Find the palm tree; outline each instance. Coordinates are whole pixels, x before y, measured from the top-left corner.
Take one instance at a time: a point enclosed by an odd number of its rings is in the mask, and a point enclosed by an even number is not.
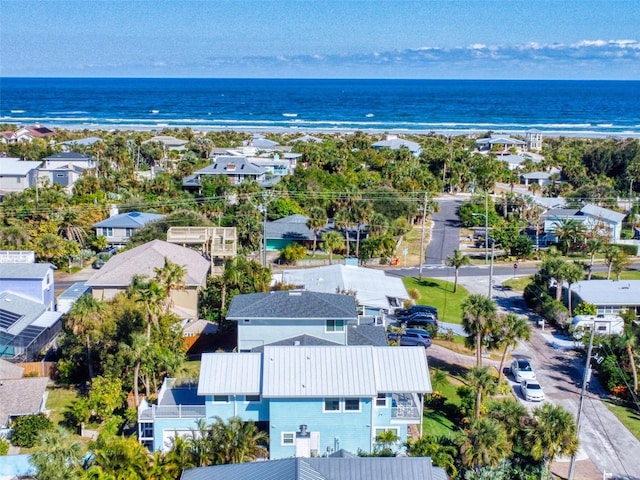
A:
[[[139,333],[135,333],[131,336],[131,340],[130,344],[121,343],[120,350],[133,366],[133,390],[136,407],[140,404],[139,394],[139,380],[141,367],[149,349],[149,341],[145,336]]]
[[[480,418],[472,422],[467,438],[462,444],[460,450],[463,465],[471,467],[479,474],[480,470],[483,466],[497,466],[502,460],[506,458],[509,452],[509,445],[507,435],[505,430],[499,422],[490,418]]]
[[[476,391],[476,398],[474,412],[474,417],[476,420],[480,418],[480,411],[484,393],[488,393],[495,385],[495,380],[490,370],[490,368],[485,366],[486,367],[473,367],[466,376],[468,382]]]
[[[94,299],[92,295],[82,295],[74,304],[70,312],[65,321],[65,326],[75,335],[85,337],[87,352],[87,361],[89,380],[94,377],[92,354],[92,341],[102,324],[102,314],[105,309],[105,305]]]
[[[213,464],[219,464],[240,463],[252,461],[258,458],[264,458],[268,455],[265,446],[268,440],[268,435],[264,432],[260,431],[253,422],[246,422],[239,417],[231,417],[226,424],[222,418],[216,417],[214,422],[208,430],[208,435],[213,448],[212,455],[214,460]]]
[[[155,279],[148,280],[140,276],[135,276],[129,289],[136,302],[140,302],[144,304],[146,313],[147,331],[147,343],[150,343],[151,337],[151,326],[154,325],[158,326],[158,319],[160,306],[166,298],[166,289]]]
[[[319,207],[314,207],[310,209],[309,217],[307,223],[307,227],[312,230],[314,234],[313,251],[313,257],[316,253],[318,235],[321,229],[326,225],[327,221],[326,214],[325,210]]]
[[[482,366],[482,346],[484,338],[493,330],[495,322],[497,309],[494,301],[488,297],[478,294],[472,294],[463,301],[462,305],[463,313],[463,327],[466,333],[470,336],[475,336],[476,366]]]
[[[585,274],[583,265],[574,262],[574,263],[565,264],[563,269],[564,277],[568,285],[567,301],[568,309],[569,316],[571,317],[572,313],[572,299],[571,288],[573,284],[583,279]]]
[[[621,257],[623,256],[624,252],[615,245],[606,245],[603,250],[605,263],[608,267],[607,274],[607,280],[610,280],[611,273],[614,265],[617,264],[621,264]]]
[[[96,442],[95,447],[93,451],[92,464],[87,473],[92,478],[114,478],[119,480],[145,478],[150,464],[150,459],[147,450],[135,439],[106,434],[106,435],[101,434]]]
[[[596,253],[598,253],[603,247],[604,243],[602,238],[597,236],[588,239],[586,243],[586,250],[590,257],[590,262],[588,270],[588,275],[587,280],[591,280],[592,272],[593,267]]]
[[[547,471],[554,458],[559,455],[572,455],[577,451],[578,445],[577,427],[572,415],[562,407],[547,403],[536,408],[532,411],[534,421],[526,429],[526,441],[531,455],[534,460],[542,460]]]
[[[354,215],[356,223],[356,250],[355,254],[359,259],[359,252],[361,232],[361,227],[370,223],[372,218],[373,212],[371,207],[364,199],[355,203],[354,208]]]
[[[78,243],[84,247],[87,236],[87,233],[81,224],[80,224],[78,211],[70,209],[68,209],[62,212],[62,216],[58,228],[58,234],[65,239],[74,241]]]
[[[498,372],[498,383],[499,385],[503,372],[504,364],[508,350],[516,346],[519,340],[529,340],[531,336],[531,331],[527,319],[519,316],[513,313],[509,313],[501,317],[498,327],[498,344],[503,345],[503,351]]]
[[[616,274],[616,280],[620,281],[621,273],[628,269],[631,263],[629,256],[625,251],[619,250],[620,253],[616,256],[611,266],[611,270]]]
[[[30,461],[37,470],[37,478],[40,480],[72,480],[81,478],[82,459],[84,455],[81,443],[74,439],[67,430],[58,425],[55,430],[42,432],[39,434],[38,447],[30,457]]]
[[[636,333],[631,328],[632,324],[626,323],[623,334],[617,337],[617,343],[627,354],[629,362],[629,367],[631,371],[633,380],[633,393],[635,394],[638,390],[638,372],[635,360],[635,353],[634,349],[638,340]]]
[[[393,446],[397,444],[400,438],[394,429],[387,429],[382,433],[378,434],[375,439],[376,443],[382,446],[382,450],[387,450],[391,452]]]
[[[31,240],[30,236],[24,229],[17,225],[14,225],[0,228],[0,244],[4,249],[23,250],[27,248]]]
[[[458,453],[458,449],[452,440],[446,437],[430,436],[423,436],[417,439],[409,438],[405,445],[407,449],[407,453],[412,457],[431,457],[433,464],[445,469],[450,478],[456,478],[458,472],[455,460]]]
[[[509,398],[504,400],[499,400],[489,403],[487,410],[487,416],[498,421],[504,428],[512,444],[521,431],[525,419],[528,418],[528,412],[526,408],[521,402],[514,398]]]
[[[336,214],[334,219],[336,227],[344,230],[344,233],[346,245],[346,256],[349,257],[350,253],[349,231],[352,224],[352,218],[351,211],[346,209],[340,209]]]
[[[583,223],[574,219],[565,219],[554,222],[554,235],[557,237],[560,249],[565,256],[570,252],[574,250],[577,245],[584,241],[585,235],[585,228]]]
[[[184,289],[186,285],[184,279],[187,271],[185,266],[179,265],[170,261],[166,256],[165,258],[163,267],[156,267],[154,270],[156,274],[155,279],[165,288],[166,312],[173,306],[172,291],[178,289]]]
[[[334,251],[343,249],[345,244],[344,238],[337,232],[332,230],[323,233],[321,239],[323,246],[323,248],[329,252],[329,264],[332,264],[333,256]]]
[[[464,254],[461,250],[455,249],[452,256],[447,257],[447,265],[454,268],[454,284],[453,293],[456,293],[458,284],[459,272],[459,268],[466,265],[470,265],[470,260],[468,256]]]

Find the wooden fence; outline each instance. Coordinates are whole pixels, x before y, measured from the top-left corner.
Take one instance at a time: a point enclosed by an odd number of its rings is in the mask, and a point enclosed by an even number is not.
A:
[[[57,372],[57,362],[27,362],[25,363],[18,363],[17,365],[24,368],[23,377],[54,377]]]

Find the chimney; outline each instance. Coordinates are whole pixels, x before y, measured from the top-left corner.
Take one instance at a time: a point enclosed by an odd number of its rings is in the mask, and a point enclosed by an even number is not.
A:
[[[112,217],[113,217],[119,214],[119,210],[117,205],[111,205],[110,211],[109,212],[109,216]]]

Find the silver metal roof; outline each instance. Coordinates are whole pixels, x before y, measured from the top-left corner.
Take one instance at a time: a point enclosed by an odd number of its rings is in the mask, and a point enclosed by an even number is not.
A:
[[[371,349],[374,359],[371,364],[375,373],[377,392],[404,392],[424,393],[432,391],[428,367],[427,358],[424,349],[413,347],[382,347]]]
[[[624,306],[636,306],[640,305],[640,280],[591,280],[577,282],[573,284],[571,290],[585,302],[597,305]]]
[[[262,363],[262,355],[258,353],[210,353],[202,355],[201,366],[198,385],[198,395],[258,395],[261,391]]]

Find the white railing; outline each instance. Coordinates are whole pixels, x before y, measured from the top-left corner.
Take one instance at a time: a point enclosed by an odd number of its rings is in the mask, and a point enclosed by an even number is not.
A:
[[[202,405],[153,405],[148,408],[138,412],[138,421],[144,421],[153,420],[157,418],[204,418],[206,415],[206,407]]]

